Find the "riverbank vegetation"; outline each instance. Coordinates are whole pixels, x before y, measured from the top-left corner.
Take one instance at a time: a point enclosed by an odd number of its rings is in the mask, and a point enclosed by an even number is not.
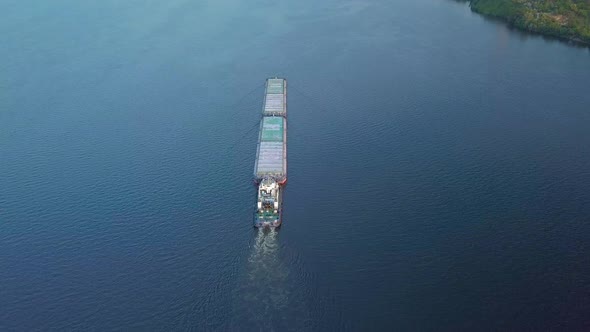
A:
[[[583,43],[590,45],[590,0],[471,0],[470,4],[472,11],[482,14],[499,18],[505,20],[510,24],[521,29],[546,35]]]

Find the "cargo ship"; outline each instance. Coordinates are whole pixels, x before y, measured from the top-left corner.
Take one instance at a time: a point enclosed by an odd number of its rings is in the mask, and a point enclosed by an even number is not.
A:
[[[254,176],[258,188],[257,195],[257,206],[254,218],[254,226],[259,228],[268,227],[272,228],[279,227],[282,223],[282,208],[283,190],[287,180],[287,84],[287,80],[280,78],[269,78],[266,82],[266,86],[258,140]]]

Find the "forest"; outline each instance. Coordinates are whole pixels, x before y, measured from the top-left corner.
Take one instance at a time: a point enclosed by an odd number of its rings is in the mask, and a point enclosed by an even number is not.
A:
[[[517,28],[550,36],[573,41],[590,45],[590,0],[471,0],[470,5],[473,11],[484,15],[491,16],[505,20],[511,25]]]

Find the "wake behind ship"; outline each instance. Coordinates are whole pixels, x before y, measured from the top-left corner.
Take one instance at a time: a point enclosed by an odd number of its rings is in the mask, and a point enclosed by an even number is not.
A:
[[[286,94],[287,80],[279,78],[271,78],[266,80],[266,86],[263,110],[263,115],[261,120],[254,174],[258,186],[257,199],[257,208],[254,218],[254,227],[279,227],[282,222],[282,201],[283,187],[287,180],[287,119]]]

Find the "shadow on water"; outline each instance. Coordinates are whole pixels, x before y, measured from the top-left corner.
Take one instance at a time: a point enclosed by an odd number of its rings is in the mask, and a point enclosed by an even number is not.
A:
[[[254,238],[246,265],[234,294],[234,302],[232,316],[232,330],[261,330],[268,331],[301,330],[309,329],[310,313],[306,305],[305,297],[301,289],[296,289],[300,276],[290,268],[292,262],[286,262],[279,239],[279,230],[258,229]]]

